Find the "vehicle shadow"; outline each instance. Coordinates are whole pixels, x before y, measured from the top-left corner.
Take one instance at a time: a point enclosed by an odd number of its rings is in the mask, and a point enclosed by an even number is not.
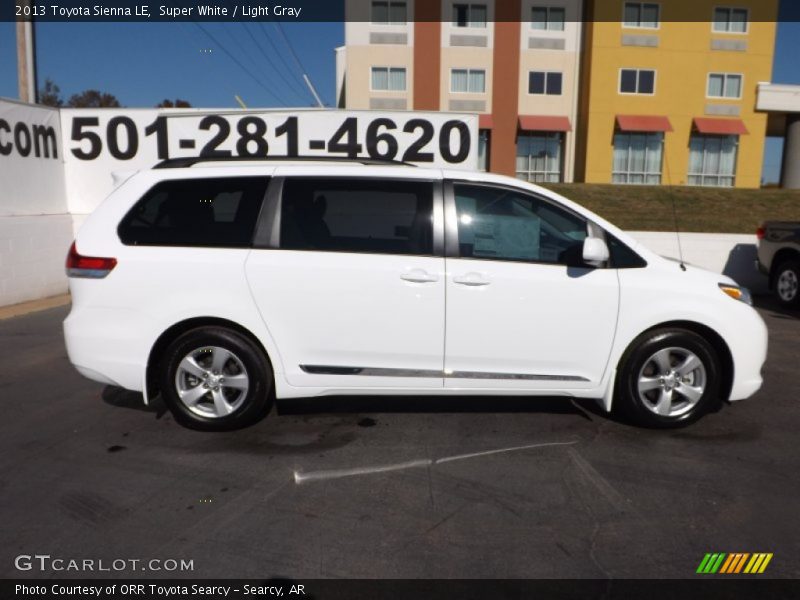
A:
[[[785,307],[772,295],[763,294],[765,295],[755,295],[753,299],[754,305],[757,309],[770,312],[770,316],[782,319],[790,319],[795,320],[800,318],[800,309],[790,309]]]
[[[540,413],[574,415],[591,422],[594,417],[613,420],[613,416],[606,414],[595,400],[565,397],[535,396],[391,396],[375,395],[353,396],[336,396],[312,397],[277,400],[275,404],[278,415],[301,415],[381,413]],[[145,405],[142,394],[107,384],[102,393],[103,402],[114,407],[153,413],[158,420],[169,411],[159,396],[152,398],[149,405]]]
[[[722,271],[722,274],[729,276],[739,284],[749,288],[754,294],[764,294],[768,293],[769,284],[768,277],[753,267],[757,259],[757,248],[756,244],[743,243],[736,243],[730,251]]]
[[[158,420],[168,411],[160,397],[152,398],[149,404],[145,404],[142,393],[128,390],[112,385],[107,385],[103,390],[101,396],[105,403],[118,408],[124,408],[153,413]]]
[[[540,413],[575,415],[589,421],[593,420],[592,415],[605,416],[595,401],[565,397],[503,396],[327,396],[323,397],[297,398],[276,401],[276,407],[279,415],[304,415],[328,413],[339,414],[374,413]]]

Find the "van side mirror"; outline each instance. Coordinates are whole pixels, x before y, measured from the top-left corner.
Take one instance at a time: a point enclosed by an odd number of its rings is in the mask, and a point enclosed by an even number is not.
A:
[[[584,262],[593,267],[600,267],[609,260],[610,255],[608,247],[604,240],[596,237],[588,237],[584,240],[582,256]]]

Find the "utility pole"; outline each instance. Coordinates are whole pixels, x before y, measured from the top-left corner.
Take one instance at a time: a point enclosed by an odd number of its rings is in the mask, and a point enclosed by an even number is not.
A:
[[[18,78],[19,99],[24,102],[35,103],[37,99],[37,82],[36,75],[34,30],[32,17],[24,17],[17,20],[16,29]],[[31,0],[21,0],[20,5],[30,7]]]

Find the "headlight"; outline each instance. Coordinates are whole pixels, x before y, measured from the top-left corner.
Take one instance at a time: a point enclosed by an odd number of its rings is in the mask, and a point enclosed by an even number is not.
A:
[[[753,305],[752,295],[748,289],[743,287],[722,283],[718,284],[722,292],[734,299],[741,301],[751,306]]]

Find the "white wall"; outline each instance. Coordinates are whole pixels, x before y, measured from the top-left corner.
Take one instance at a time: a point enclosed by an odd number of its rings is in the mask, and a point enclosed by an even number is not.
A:
[[[680,233],[680,239],[684,262],[689,264],[729,276],[739,283],[757,293],[765,293],[768,288],[767,277],[758,272],[755,265],[757,246],[757,239],[755,235],[743,234]],[[679,258],[678,242],[675,232],[629,232],[637,241],[658,254],[674,258]]]
[[[8,305],[67,292],[67,281],[64,271],[64,260],[73,236],[72,219],[67,210],[59,116],[59,111],[0,99],[0,306]]]

